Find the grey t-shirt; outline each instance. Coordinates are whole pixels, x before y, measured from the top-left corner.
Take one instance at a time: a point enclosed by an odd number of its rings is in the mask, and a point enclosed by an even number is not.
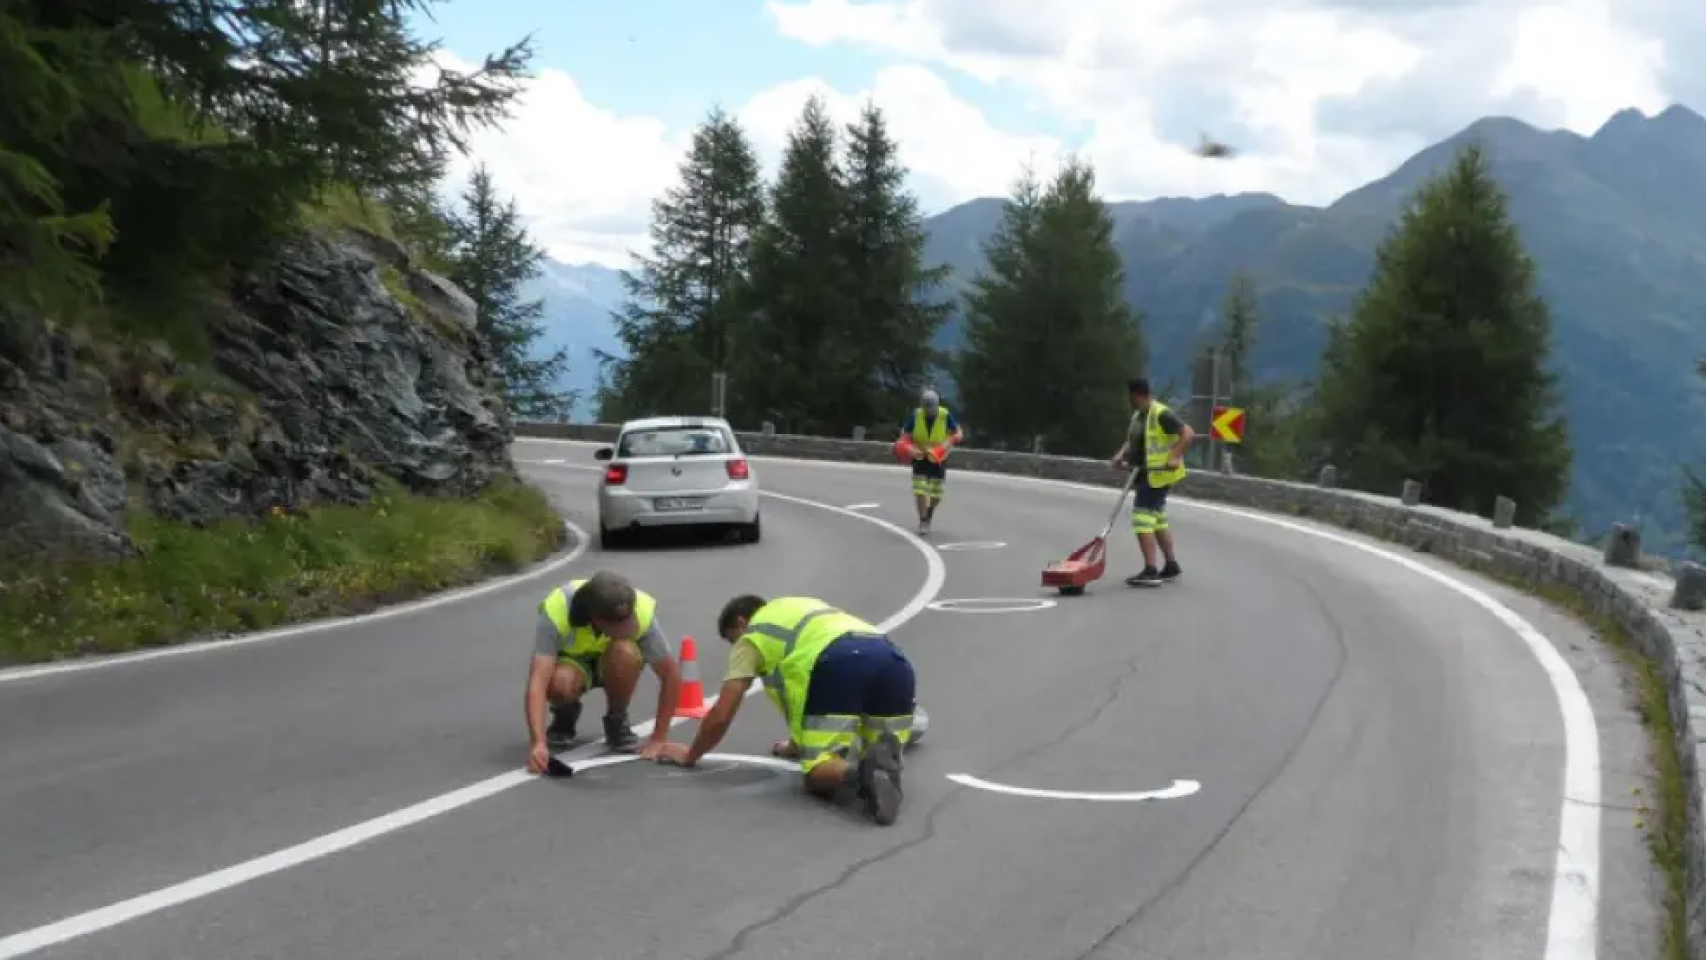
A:
[[[662,630],[660,619],[654,615],[651,625],[635,640],[647,664],[654,664],[671,656],[672,651],[671,644]],[[541,611],[536,627],[534,646],[534,655],[554,658],[559,654],[562,640],[550,618]]]

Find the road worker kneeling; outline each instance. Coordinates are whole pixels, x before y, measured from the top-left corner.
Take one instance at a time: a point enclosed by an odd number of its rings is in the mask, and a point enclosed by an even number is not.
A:
[[[733,645],[718,700],[700,724],[691,745],[667,744],[660,759],[692,767],[723,739],[753,680],[763,680],[765,692],[787,721],[791,737],[772,746],[774,755],[800,760],[807,790],[824,798],[837,799],[849,791],[862,801],[866,811],[880,826],[894,823],[902,801],[902,750],[912,736],[916,703],[914,669],[901,650],[875,627],[820,600],[803,597],[764,598],[744,594],[729,601],[719,616],[718,633]]]

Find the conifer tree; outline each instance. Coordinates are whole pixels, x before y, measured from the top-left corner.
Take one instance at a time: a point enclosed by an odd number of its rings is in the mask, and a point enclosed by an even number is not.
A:
[[[650,414],[710,411],[713,372],[729,368],[734,334],[743,310],[752,236],[764,219],[764,200],[758,160],[745,131],[733,117],[715,108],[694,133],[688,155],[680,166],[680,182],[653,204],[651,255],[638,257],[636,269],[622,273],[627,299],[612,318],[626,357],[600,354],[605,368],[600,391],[600,419],[609,422]]]
[[[1077,158],[1066,163],[1046,189],[1026,170],[1005,207],[1001,223],[984,247],[988,267],[965,296],[964,346],[956,361],[956,381],[967,419],[979,425],[979,436],[1015,448],[1028,447],[1034,436],[1042,435],[1050,453],[1103,456],[1118,446],[1130,416],[1125,381],[1142,370],[1146,359],[1137,316],[1122,295],[1123,268],[1112,238],[1114,224],[1096,192],[1094,170]]]
[[[769,418],[786,431],[827,435],[843,435],[862,415],[860,398],[869,396],[872,379],[869,350],[862,349],[847,280],[848,263],[844,227],[847,222],[848,197],[837,155],[837,134],[821,96],[809,98],[790,134],[771,193],[769,215],[754,239],[751,275],[751,311],[745,316],[739,333],[737,383],[730,388],[745,422]]]
[[[1423,482],[1427,503],[1488,516],[1498,495],[1508,496],[1517,503],[1519,524],[1544,522],[1565,494],[1572,453],[1550,363],[1551,327],[1548,307],[1536,290],[1536,272],[1507,213],[1503,194],[1491,177],[1482,148],[1470,144],[1449,169],[1419,188],[1397,226],[1377,250],[1375,272],[1347,320],[1333,324],[1316,389],[1318,435],[1347,485],[1393,495],[1407,478]]]
[[[844,165],[845,219],[842,226],[845,281],[850,308],[845,359],[865,377],[853,379],[837,413],[855,425],[894,422],[915,402],[939,359],[931,344],[951,311],[952,304],[931,297],[952,270],[946,265],[925,266],[922,258],[927,237],[915,197],[906,190],[907,169],[900,163],[898,145],[889,133],[884,115],[876,104],[868,102],[856,123],[848,125]]]
[[[500,199],[488,169],[476,167],[462,196],[462,208],[450,216],[450,279],[467,294],[477,306],[478,332],[490,350],[503,382],[503,392],[514,417],[547,420],[567,419],[576,399],[574,392],[560,386],[569,366],[565,349],[558,348],[542,356],[535,355],[535,345],[544,332],[542,300],[522,300],[522,289],[539,274],[544,252],[534,244],[513,202]]]

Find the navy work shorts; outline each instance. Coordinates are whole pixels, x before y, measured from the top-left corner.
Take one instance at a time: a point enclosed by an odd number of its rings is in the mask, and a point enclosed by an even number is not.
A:
[[[912,666],[899,647],[881,636],[848,635],[833,641],[821,654],[814,665],[804,707],[806,716],[851,715],[890,717],[911,715],[915,708],[915,674]]]

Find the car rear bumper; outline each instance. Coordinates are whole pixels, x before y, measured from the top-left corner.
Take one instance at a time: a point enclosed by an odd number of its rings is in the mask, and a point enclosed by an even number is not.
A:
[[[631,527],[655,527],[712,524],[745,524],[754,522],[759,514],[757,489],[730,489],[708,493],[688,493],[674,494],[642,493],[606,487],[600,490],[600,523],[606,529],[621,529]],[[697,502],[696,506],[686,509],[661,509],[657,501],[683,497]]]

